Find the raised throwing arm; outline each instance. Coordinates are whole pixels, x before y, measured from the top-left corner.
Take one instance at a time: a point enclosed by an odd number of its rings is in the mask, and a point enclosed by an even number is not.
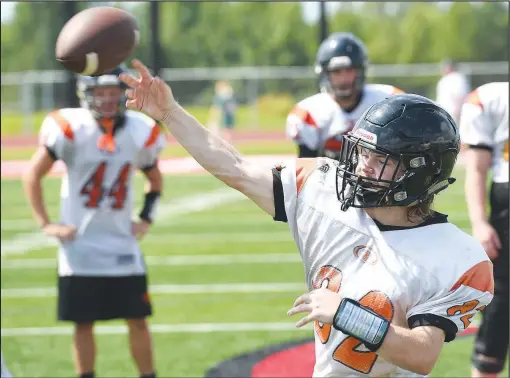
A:
[[[128,99],[126,104],[128,108],[144,112],[151,117],[162,122],[174,136],[177,140],[202,167],[229,186],[243,193],[267,213],[274,217],[273,180],[271,170],[247,162],[233,146],[200,124],[196,119],[177,103],[173,96],[171,88],[162,80],[158,77],[153,77],[144,64],[137,60],[133,60],[132,65],[138,72],[138,78],[130,74],[124,73],[119,78],[130,87],[126,92]]]

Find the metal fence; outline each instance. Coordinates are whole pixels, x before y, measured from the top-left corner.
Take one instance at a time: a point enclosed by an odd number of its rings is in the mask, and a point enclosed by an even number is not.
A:
[[[209,106],[213,97],[214,83],[218,80],[228,80],[234,89],[237,101],[242,105],[248,105],[251,109],[249,123],[255,128],[259,125],[259,114],[265,110],[260,107],[261,99],[270,94],[271,101],[279,96],[286,98],[287,102],[294,102],[317,91],[317,82],[312,67],[230,67],[226,68],[203,68],[163,69],[161,73],[162,78],[171,83],[176,97],[182,105]],[[28,72],[1,73],[1,106],[2,116],[9,114],[16,114],[23,118],[23,130],[27,133],[32,133],[36,128],[34,113],[45,112],[61,107],[65,104],[66,86],[66,73],[62,71],[26,71]],[[408,65],[372,65],[367,73],[369,82],[392,84],[409,93],[415,93],[435,98],[435,87],[440,76],[440,64],[410,64]],[[508,80],[508,62],[467,62],[458,64],[458,70],[468,75],[473,88],[487,82]]]

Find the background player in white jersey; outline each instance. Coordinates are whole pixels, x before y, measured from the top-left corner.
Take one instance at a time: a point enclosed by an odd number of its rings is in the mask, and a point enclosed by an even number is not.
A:
[[[469,94],[462,110],[460,130],[462,143],[467,147],[465,151],[466,165],[466,174],[465,191],[473,235],[481,242],[494,265],[495,292],[493,302],[483,312],[482,322],[478,333],[473,355],[473,377],[496,377],[503,369],[508,354],[509,338],[509,189],[509,82],[493,82],[481,86]],[[490,192],[490,216],[486,211],[486,184],[489,171],[493,174]]]
[[[493,290],[492,266],[479,242],[448,222],[446,216],[429,210],[433,196],[455,181],[450,177],[459,151],[459,135],[455,124],[447,112],[428,99],[414,95],[393,96],[374,105],[359,121],[344,143],[340,162],[328,158],[298,159],[283,168],[270,170],[247,161],[229,144],[208,130],[176,103],[169,86],[160,79],[152,77],[145,66],[138,61],[133,61],[141,78],[122,73],[121,79],[132,88],[127,90],[127,106],[143,111],[164,123],[185,149],[206,169],[229,186],[242,192],[276,220],[288,222],[305,267],[306,281],[310,290],[327,287],[341,303],[335,327],[316,323],[316,357],[315,376],[402,376],[425,375],[431,371],[445,342],[453,340],[458,332],[469,326],[472,317],[491,302]]]
[[[0,353],[1,361],[1,378],[12,378],[12,376],[7,367],[4,360],[3,353]]]
[[[470,90],[469,80],[464,73],[458,71],[454,62],[449,59],[446,59],[441,62],[441,77],[436,86],[436,102],[452,116],[456,123],[458,123],[460,118],[461,110],[464,101]]]
[[[390,95],[403,92],[391,85],[375,84],[365,84],[366,72],[369,62],[366,48],[362,41],[350,33],[340,32],[331,35],[321,43],[316,56],[315,71],[319,78],[321,93],[313,95],[301,101],[295,106],[287,117],[286,128],[287,135],[298,145],[298,157],[313,157],[324,156],[332,158],[338,158],[342,143],[343,134],[351,130],[358,119],[370,106]]]
[[[146,233],[153,219],[162,188],[163,180],[157,163],[159,154],[165,143],[164,135],[155,121],[143,114],[125,109],[124,85],[118,78],[121,68],[109,74],[97,77],[78,77],[78,92],[83,107],[61,109],[48,115],[41,128],[41,143],[24,178],[25,191],[37,222],[46,235],[59,238],[58,320],[75,322],[73,348],[76,370],[83,377],[94,377],[95,347],[93,328],[95,320],[127,319],[131,354],[142,377],[154,376],[151,338],[146,318],[152,314],[144,260],[136,239]],[[57,159],[66,164],[67,174],[62,180],[60,218],[57,222],[50,221],[43,200],[41,181]],[[134,191],[133,177],[137,168],[142,171],[148,182],[144,205],[137,221],[132,221]]]

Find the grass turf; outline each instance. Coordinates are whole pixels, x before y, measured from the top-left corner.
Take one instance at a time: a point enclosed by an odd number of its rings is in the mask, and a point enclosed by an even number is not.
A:
[[[276,224],[250,201],[241,199],[215,207],[173,217],[171,212],[156,223],[142,245],[148,264],[151,285],[200,285],[205,288],[220,284],[234,287],[242,283],[263,284],[267,283],[296,284],[295,290],[248,291],[240,293],[206,293],[182,294],[160,292],[152,295],[155,313],[150,322],[155,325],[211,323],[215,325],[229,323],[291,323],[298,320],[288,318],[286,311],[304,288],[303,269],[286,225]],[[153,335],[158,376],[201,377],[207,369],[224,359],[271,344],[313,335],[311,328],[307,330],[206,332],[157,333]],[[6,295],[11,289],[55,289],[56,271],[50,260],[55,258],[55,247],[42,245],[23,253],[2,255],[2,331],[17,328],[40,327],[44,330],[65,325],[55,321],[56,298],[48,293],[41,296]],[[37,335],[2,336],[2,348],[7,365],[15,376],[46,377],[74,376],[70,346],[71,334],[52,335],[41,333]],[[35,231],[35,223],[31,220],[30,211],[21,195],[21,183],[17,180],[2,180],[1,188],[2,214],[2,254],[9,251],[9,242],[24,243]],[[96,369],[98,376],[138,376],[130,359],[126,334],[98,334],[97,339],[98,355]],[[183,199],[195,195],[206,196],[217,190],[229,191],[221,183],[209,176],[167,176],[163,204],[169,207],[170,200]],[[432,376],[460,377],[470,375],[470,357],[474,337],[464,337],[446,345]],[[457,171],[458,182],[437,198],[436,209],[450,214],[450,220],[465,230],[470,229],[463,194],[463,171]],[[175,265],[150,262],[157,257],[196,256],[216,257],[226,255],[259,257],[280,255],[291,257],[284,262],[234,263],[194,263]],[[55,220],[58,214],[58,201],[59,179],[45,179],[44,184],[49,213]],[[51,262],[48,266],[27,267],[32,259]],[[141,194],[142,180],[136,177],[136,191]],[[121,322],[107,322],[99,325],[119,325]],[[8,263],[18,263],[18,268],[9,267]]]

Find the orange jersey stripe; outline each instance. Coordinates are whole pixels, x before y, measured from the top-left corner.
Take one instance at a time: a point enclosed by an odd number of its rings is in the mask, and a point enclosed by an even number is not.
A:
[[[54,120],[60,128],[66,138],[72,141],[74,140],[74,133],[70,124],[68,120],[63,117],[59,110],[57,110],[50,113],[49,116],[54,119]]]
[[[474,90],[468,95],[465,102],[468,104],[471,104],[480,107],[482,110],[483,112],[484,108],[479,96],[478,90]]]
[[[458,281],[454,284],[450,290],[453,291],[460,287],[462,285],[467,286],[482,292],[489,292],[494,295],[494,291],[493,268],[492,263],[488,261],[484,261],[477,264],[464,273]]]
[[[306,181],[310,175],[315,169],[317,164],[315,158],[301,158],[296,160],[296,180],[297,194],[299,195]]]
[[[324,145],[324,149],[335,151],[340,151],[342,146],[343,142],[338,140],[334,138],[331,138],[327,140]]]
[[[152,127],[150,136],[149,137],[145,143],[144,147],[149,147],[156,143],[157,140],[161,132],[160,127],[155,123]]]
[[[296,105],[297,106],[294,106],[290,113],[295,115],[304,122],[311,126],[316,127],[317,127],[317,125],[315,121],[308,111]]]

